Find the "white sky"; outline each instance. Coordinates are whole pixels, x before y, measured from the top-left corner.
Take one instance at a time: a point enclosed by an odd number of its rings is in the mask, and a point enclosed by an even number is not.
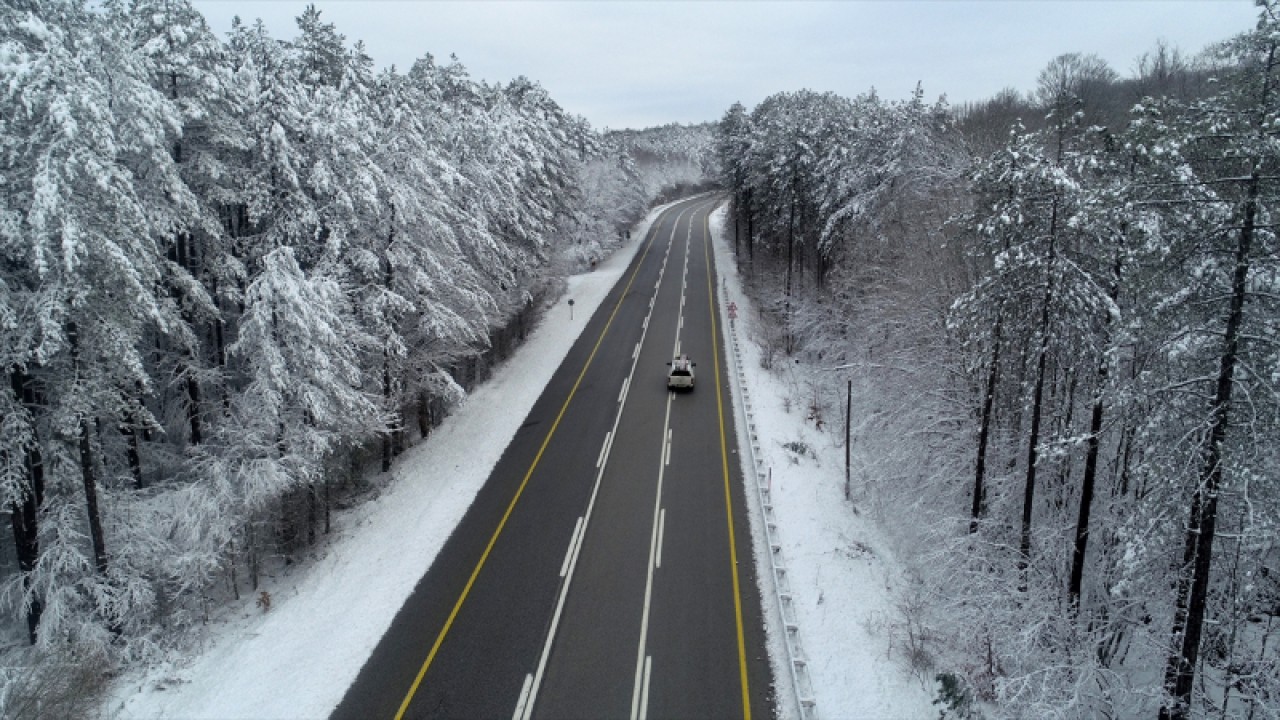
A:
[[[1030,91],[1038,73],[1053,57],[1066,52],[1096,53],[1124,76],[1132,71],[1136,58],[1163,38],[1187,54],[1251,28],[1258,14],[1249,0],[946,0],[814,2],[657,2],[462,2],[406,0],[315,0],[322,16],[351,42],[362,39],[379,67],[393,64],[403,70],[427,52],[443,60],[455,53],[474,78],[497,82],[524,75],[541,83],[564,109],[585,116],[596,128],[624,128],[718,120],[735,100],[750,108],[774,92],[806,88],[854,96],[874,86],[883,98],[902,98],[921,81],[930,100],[944,92],[953,103],[984,99],[1007,87]],[[194,0],[216,33],[223,35],[237,14],[247,21],[261,17],[274,37],[292,39],[305,0]]]

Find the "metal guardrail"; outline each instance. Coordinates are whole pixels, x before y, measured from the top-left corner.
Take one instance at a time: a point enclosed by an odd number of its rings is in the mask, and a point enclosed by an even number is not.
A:
[[[777,536],[778,530],[773,511],[769,471],[760,457],[760,445],[749,394],[746,384],[736,323],[732,318],[727,324],[732,351],[729,355],[732,366],[730,370],[731,383],[738,398],[747,435],[747,443],[751,472],[757,492],[762,516],[762,525],[769,554],[779,618],[784,634],[790,673],[800,720],[817,720],[818,716],[807,660],[800,641],[798,625],[786,568]],[[728,307],[727,289],[724,283],[718,288],[722,308]]]

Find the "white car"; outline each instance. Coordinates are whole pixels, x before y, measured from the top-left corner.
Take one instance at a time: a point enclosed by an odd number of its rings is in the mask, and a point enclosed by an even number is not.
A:
[[[693,369],[696,364],[691,361],[687,355],[678,355],[668,364],[671,368],[668,375],[667,387],[672,390],[693,390],[695,381],[695,374]]]

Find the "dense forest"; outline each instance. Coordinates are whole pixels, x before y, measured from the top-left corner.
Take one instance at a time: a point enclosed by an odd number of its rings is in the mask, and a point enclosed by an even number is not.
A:
[[[26,647],[67,667],[143,659],[227,598],[256,590],[262,572],[287,564],[331,529],[333,511],[373,492],[367,479],[435,425],[527,332],[564,283],[557,279],[602,257],[670,186],[697,181],[713,149],[713,128],[672,126],[645,136],[595,132],[526,78],[496,85],[471,79],[462,63],[424,56],[407,70],[376,70],[362,43],[350,43],[312,7],[298,17],[296,37],[276,40],[261,25],[238,22],[219,40],[186,0],[22,0],[0,4],[0,362],[0,506],[14,532],[0,544],[7,653]]]
[[[842,414],[846,377],[857,387],[851,437],[858,463],[849,496],[892,523],[915,577],[896,623],[910,628],[912,669],[941,682],[940,705],[946,717],[1273,717],[1280,708],[1279,548],[1280,466],[1280,249],[1276,240],[1280,110],[1280,9],[1268,0],[1256,28],[1191,59],[1163,43],[1139,59],[1134,77],[1122,78],[1097,56],[1070,54],[1050,61],[1031,95],[1012,90],[960,109],[925,102],[922,90],[905,102],[804,91],[773,95],[751,110],[733,105],[718,127],[722,175],[733,196],[731,221],[740,264],[769,308],[763,343],[772,362],[797,365],[810,418]]]
[[[4,609],[0,705],[89,687],[105,668],[152,657],[230,598],[257,591],[261,575],[297,561],[342,519],[337,511],[377,492],[376,479],[520,342],[568,273],[601,259],[651,204],[719,180],[728,193],[736,259],[762,305],[766,362],[793,369],[809,416],[835,436],[847,381],[854,386],[850,509],[885,520],[912,574],[897,617],[911,670],[938,687],[944,717],[1275,717],[1280,711],[1280,535],[1280,253],[1275,216],[1280,194],[1280,5],[1261,3],[1258,26],[1195,57],[1158,42],[1126,78],[1095,56],[1066,54],[1047,63],[1036,88],[954,108],[918,90],[904,102],[797,90],[729,109],[718,124],[601,133],[563,110],[532,80],[475,81],[457,58],[383,70],[311,8],[288,41],[241,21],[219,38],[185,0],[9,0],[0,5],[0,505],[12,529],[0,543],[0,604]]]
[[[1280,456],[1280,250],[1275,229],[1280,200],[1280,4],[1266,0],[1257,27],[1191,58],[1160,42],[1125,79],[1094,55],[1067,54],[1050,61],[1029,95],[1014,90],[959,108],[927,103],[920,88],[906,102],[805,91],[774,94],[752,109],[734,104],[720,122],[718,145],[723,182],[732,193],[730,222],[740,268],[767,309],[766,362],[792,367],[810,418],[840,428],[847,380],[854,384],[852,512],[868,508],[891,527],[914,578],[897,618],[912,669],[937,687],[943,717],[1275,717],[1280,710],[1280,577]]]

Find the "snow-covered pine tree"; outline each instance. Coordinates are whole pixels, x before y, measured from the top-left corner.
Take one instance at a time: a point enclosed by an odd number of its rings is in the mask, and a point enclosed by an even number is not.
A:
[[[243,207],[234,160],[248,145],[230,89],[232,74],[223,49],[201,16],[186,0],[132,0],[108,4],[110,21],[143,56],[143,71],[155,88],[169,98],[182,117],[181,135],[171,143],[171,154],[193,205],[164,220],[172,235],[166,244],[166,301],[178,304],[187,328],[182,335],[168,340],[178,346],[170,353],[157,352],[152,375],[177,378],[158,390],[157,415],[166,416],[169,403],[184,405],[185,428],[169,427],[167,434],[180,452],[182,439],[197,443],[221,417],[228,395],[225,356],[227,309],[235,307],[234,293],[242,286],[244,273],[231,244],[229,217]],[[157,470],[163,475],[173,471],[173,459]],[[150,434],[150,427],[134,428],[131,440],[140,433]],[[179,391],[176,398],[167,397],[170,384]]]
[[[262,270],[248,286],[239,335],[227,351],[240,362],[248,384],[231,402],[230,421],[211,444],[226,453],[208,457],[207,482],[229,483],[224,494],[250,516],[288,491],[319,479],[329,455],[348,444],[368,440],[384,430],[386,422],[375,395],[363,391],[359,358],[369,352],[373,340],[359,330],[346,313],[347,299],[336,281],[319,276],[308,276],[298,264],[291,247],[282,247],[262,257]]]
[[[735,102],[726,112],[717,126],[717,156],[723,175],[721,180],[733,195],[735,256],[742,256],[739,247],[744,229],[739,226],[745,221],[747,256],[752,254],[751,211],[750,190],[747,183],[747,175],[750,162],[750,116],[741,102]]]
[[[1275,418],[1280,410],[1280,394],[1273,383],[1280,369],[1276,283],[1280,275],[1280,250],[1274,230],[1274,210],[1280,198],[1274,180],[1280,160],[1274,132],[1280,117],[1280,6],[1272,0],[1261,0],[1257,29],[1224,43],[1218,51],[1223,59],[1217,94],[1192,106],[1186,152],[1199,177],[1230,210],[1230,220],[1194,245],[1191,271],[1200,311],[1191,316],[1186,354],[1198,371],[1192,377],[1205,377],[1197,406],[1188,409],[1197,423],[1186,456],[1191,472],[1184,547],[1177,574],[1177,591],[1164,684],[1168,696],[1159,713],[1163,719],[1196,716],[1194,681],[1201,666],[1203,637],[1209,624],[1217,527],[1222,511],[1239,502],[1250,506],[1275,489],[1253,480],[1275,472],[1274,455],[1258,449],[1276,446],[1275,422],[1251,418]],[[1267,510],[1249,522],[1275,527],[1276,513]],[[1200,695],[1200,703],[1212,702],[1208,695]],[[1275,502],[1260,504],[1274,511]]]
[[[383,169],[380,213],[364,244],[349,261],[357,312],[382,345],[378,382],[387,411],[395,416],[427,394],[448,395],[454,386],[438,365],[482,342],[495,304],[461,251],[457,228],[479,223],[456,204],[454,195],[462,178],[441,152],[445,133],[427,98],[418,95],[410,81],[392,71],[380,74],[373,93],[378,152],[374,159]],[[383,437],[382,467],[386,471],[397,448],[392,431]],[[403,420],[395,419],[394,433],[402,432]]]
[[[78,645],[99,648],[143,619],[152,609],[151,583],[111,544],[128,521],[113,502],[123,458],[104,452],[117,427],[139,421],[139,399],[151,385],[141,352],[148,335],[181,333],[182,321],[157,294],[165,274],[157,241],[166,234],[165,218],[189,205],[168,149],[181,127],[175,107],[147,81],[140,54],[105,26],[103,18],[76,1],[7,6],[0,16],[8,41],[4,50],[19,61],[4,67],[17,75],[2,98],[14,132],[6,132],[4,236],[6,304],[14,318],[4,361],[22,412],[15,414],[17,447],[5,449],[9,457],[22,457],[25,481],[8,485],[7,503],[21,507],[27,550],[34,550],[29,500],[37,500],[38,546],[30,571],[21,574],[20,604],[30,609],[40,608],[38,640],[47,644],[71,638]]]

